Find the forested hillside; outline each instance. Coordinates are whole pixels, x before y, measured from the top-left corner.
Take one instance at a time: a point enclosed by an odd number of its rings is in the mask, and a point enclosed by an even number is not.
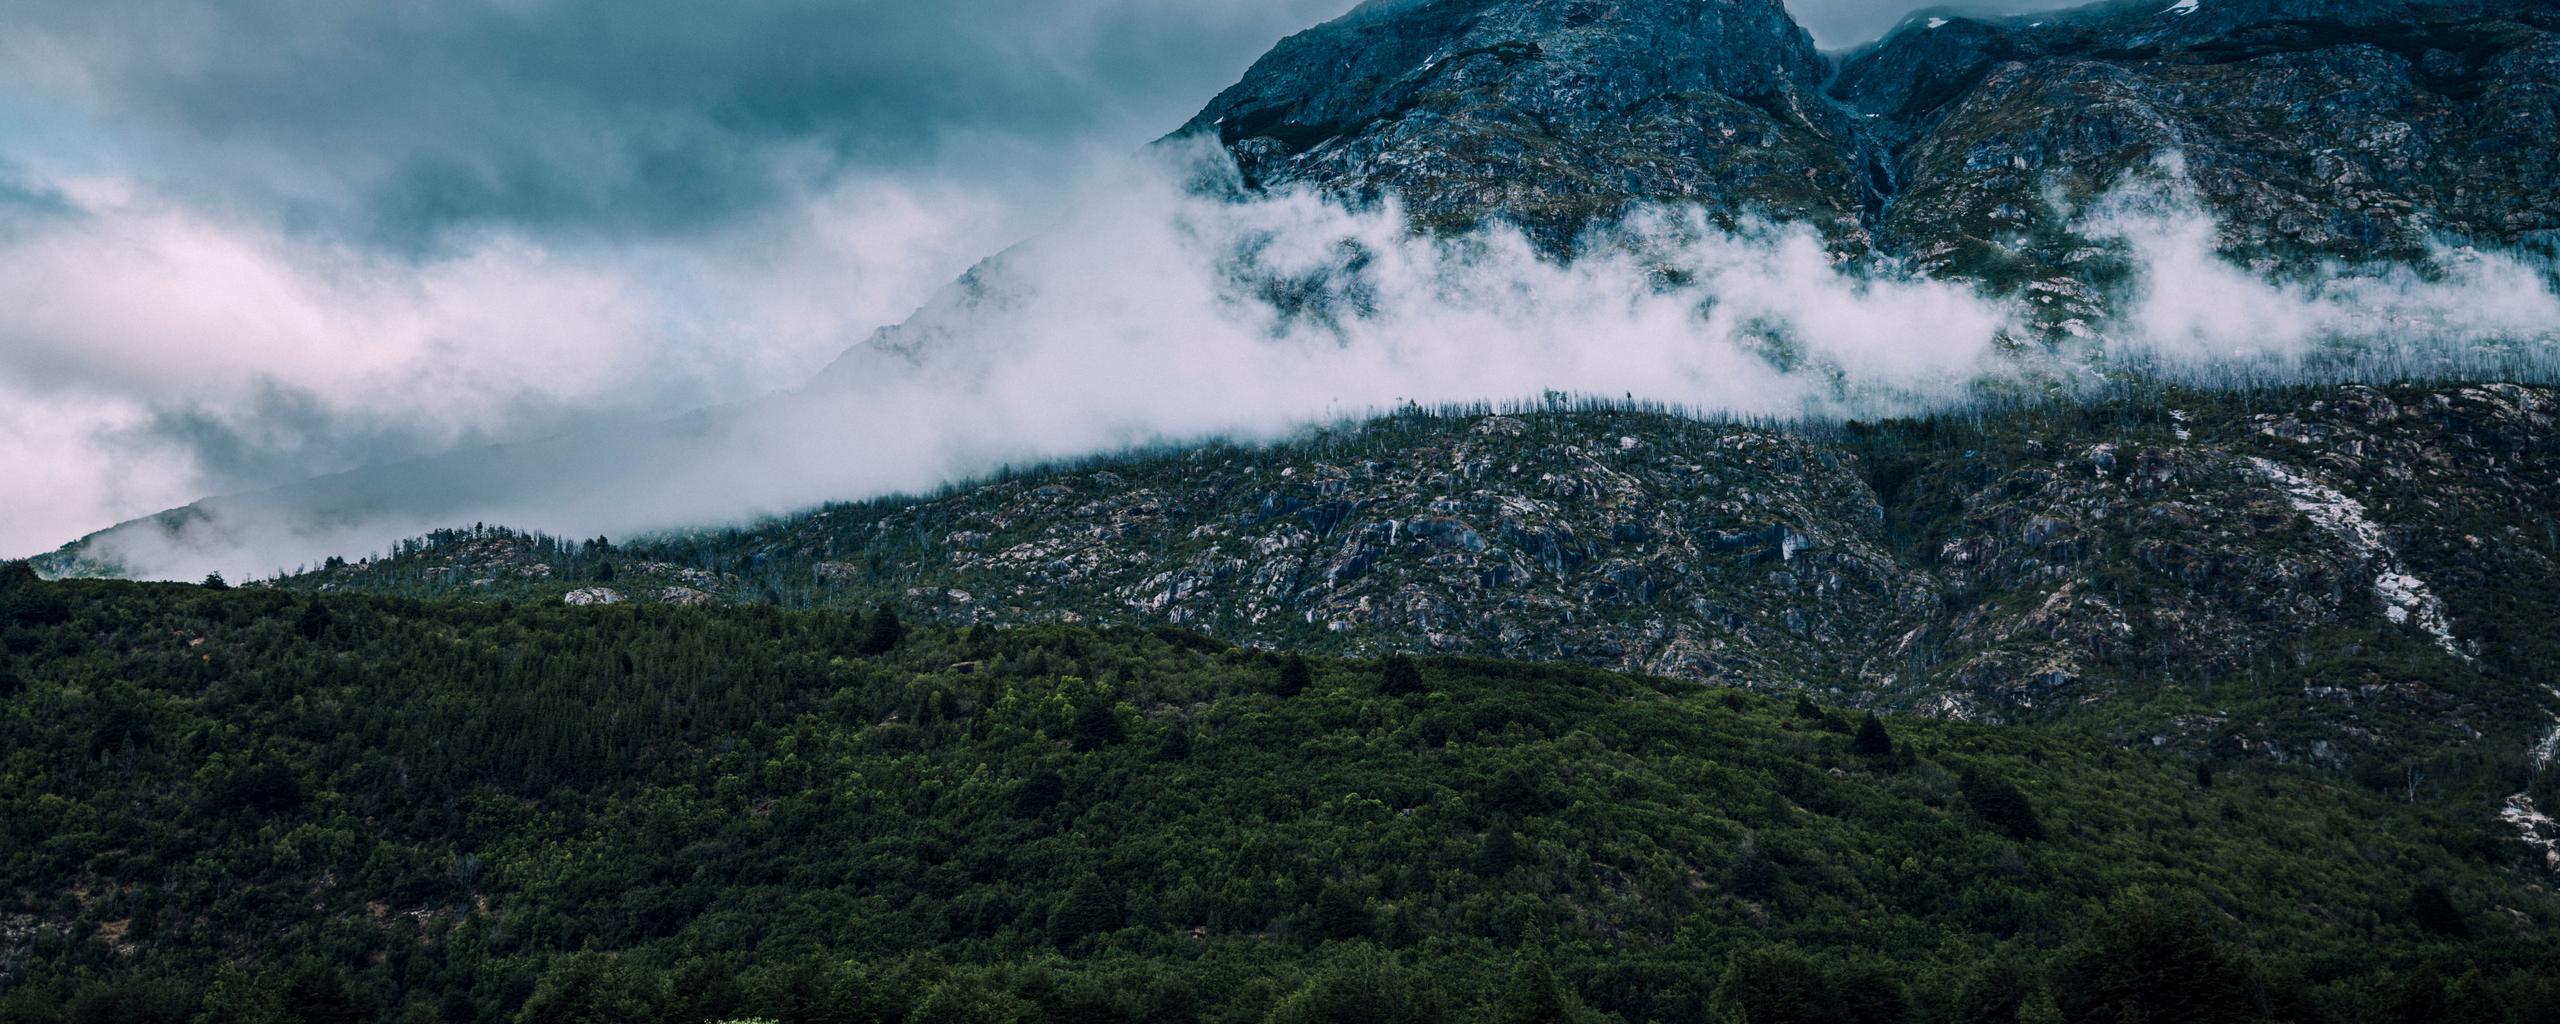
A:
[[[1249,645],[1366,657],[1397,650],[1575,662],[1866,706],[1985,721],[2074,721],[2122,742],[2322,765],[2439,800],[2477,786],[2513,793],[2544,767],[2560,703],[2547,672],[2560,651],[2560,392],[2510,384],[2209,390],[2134,383],[2097,403],[2030,401],[1882,423],[1773,425],[1703,420],[1658,409],[1572,406],[1402,414],[1262,446],[1213,445],[1026,470],[931,497],[839,505],[741,528],[637,539],[564,541],[493,527],[456,529],[276,582],[297,591],[538,602],[747,603],[844,610],[894,601],[912,617],[953,624],[1172,624]]]
[[[1573,667],[1452,658],[1344,660],[1244,649],[1173,629],[901,626],[892,615],[771,609],[430,603],[402,598],[35,579],[14,565],[0,580],[0,882],[0,1020],[24,1021],[1214,1020],[2545,1021],[2560,1011],[2550,935],[2560,916],[2541,858],[2491,816],[2492,794],[2428,801],[2308,767],[2123,747],[2044,727],[1860,716],[1739,689]]]

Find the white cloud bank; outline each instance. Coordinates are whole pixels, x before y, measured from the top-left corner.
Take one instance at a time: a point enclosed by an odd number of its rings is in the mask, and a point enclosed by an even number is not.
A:
[[[969,193],[846,186],[689,244],[579,250],[493,233],[424,263],[295,237],[260,225],[214,216],[110,180],[59,183],[64,209],[0,217],[0,546],[0,555],[41,551],[92,529],[217,493],[557,431],[594,414],[653,415],[752,396],[804,378],[864,331],[896,319],[999,241],[994,207]]]
[[[543,443],[461,453],[216,504],[183,532],[125,535],[108,553],[143,575],[253,574],[371,550],[430,528],[484,520],[574,536],[615,535],[735,520],[892,491],[924,489],[999,466],[1152,442],[1219,436],[1262,437],[1394,405],[1530,397],[1549,390],[1656,400],[1711,412],[1781,416],[1911,413],[1962,399],[1977,382],[2028,368],[2002,344],[2021,333],[2022,310],[1958,282],[1919,280],[1838,264],[1804,227],[1711,228],[1695,211],[1652,210],[1569,266],[1540,258],[1518,234],[1494,227],[1450,240],[1412,237],[1397,210],[1354,211],[1302,193],[1235,202],[1200,191],[1202,152],[1101,176],[1069,219],[945,289],[903,327],[854,350],[805,389],[672,422],[591,426]],[[279,314],[190,288],[187,311],[125,330],[183,330],[211,319],[267,329],[289,362],[306,337],[344,328],[330,314],[354,305],[370,336],[399,337],[398,356],[329,369],[303,386],[345,389],[458,437],[528,406],[621,408],[601,396],[668,385],[725,359],[806,367],[878,304],[828,293],[847,251],[787,240],[752,260],[707,259],[661,279],[689,288],[733,288],[668,332],[666,296],[626,262],[610,273],[496,248],[412,282],[380,282],[352,272],[282,277],[257,260],[206,260],[289,307]],[[2271,283],[2212,255],[2212,225],[2179,204],[2135,191],[2092,215],[2143,267],[2129,316],[2098,339],[2108,359],[2145,358],[2175,372],[2289,372],[2352,344],[2493,340],[2537,357],[2551,352],[2560,304],[2538,271],[2508,256],[2446,252],[2442,272],[2332,270]],[[133,277],[63,314],[64,329],[149,290]],[[473,388],[533,388],[539,400],[474,405]],[[896,237],[945,238],[928,204],[909,212],[927,225]],[[132,424],[110,417],[98,425],[107,451]],[[669,338],[682,373],[654,376],[640,370],[668,359]],[[895,277],[890,258],[864,250],[874,271]],[[916,242],[926,264],[950,247]],[[18,530],[10,543],[59,540]]]

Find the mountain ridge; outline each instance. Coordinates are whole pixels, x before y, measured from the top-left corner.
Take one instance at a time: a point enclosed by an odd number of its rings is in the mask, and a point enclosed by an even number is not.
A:
[[[1393,194],[1427,231],[1498,218],[1516,221],[1551,252],[1572,245],[1591,221],[1632,204],[1678,198],[1722,218],[1811,210],[1837,257],[1884,252],[1927,273],[2015,296],[2032,330],[2066,340],[2119,316],[2132,261],[2120,239],[2093,238],[2070,210],[2173,152],[2218,226],[2223,254],[2283,269],[2333,257],[2323,246],[2346,237],[2379,239],[2367,256],[2429,261],[2407,229],[2449,223],[2412,198],[2504,211],[2497,223],[2462,221],[2497,243],[2532,244],[2560,222],[2560,164],[2467,132],[2489,109],[2524,127],[2560,120],[2560,67],[2553,15],[2525,3],[2477,0],[2342,5],[2300,0],[2211,0],[2191,14],[2122,3],[2026,18],[1918,20],[1844,59],[1836,76],[1778,4],[1469,2],[1367,3],[1343,19],[1288,38],[1190,122],[1190,135],[1215,130],[1245,195],[1305,187],[1360,203]],[[442,521],[523,519],[508,490],[534,480],[565,519],[633,507],[650,495],[693,494],[705,520],[720,496],[768,491],[759,505],[771,512],[831,496],[743,480],[717,466],[720,447],[770,449],[783,433],[824,431],[823,396],[859,398],[903,380],[968,378],[967,359],[1001,357],[960,344],[974,307],[1011,302],[999,256],[970,273],[916,317],[853,348],[805,391],[730,410],[375,469],[146,518],[77,541],[43,561],[51,572],[113,570],[100,550],[220,544],[225,529],[334,530],[410,505],[404,533]],[[2448,68],[2482,75],[2467,100],[2429,87],[2432,71],[2367,44],[2373,26],[2435,26],[2406,40],[2468,39]],[[2449,162],[2450,184],[2376,176],[2369,166],[2448,141],[2490,152]],[[1312,289],[1324,301],[1360,302],[1364,255],[1349,243]],[[1303,300],[1304,281],[1244,276],[1225,285],[1280,306]],[[1661,58],[1710,41],[1766,58],[1687,68]],[[1593,174],[1620,145],[1663,158],[1633,180]],[[1962,87],[1915,106],[1915,69],[1956,69]],[[1318,75],[1333,57],[1374,36],[1390,43],[1356,54],[1374,74]],[[2304,26],[2344,11],[2357,36],[2305,35]],[[1620,131],[1622,100],[1647,104],[1643,132]],[[2399,134],[2366,130],[2410,110],[2425,115]],[[2374,82],[2340,89],[2340,68],[2378,68]],[[2278,142],[2302,151],[2279,161],[2261,150]],[[2148,51],[2101,42],[2150,39]],[[2357,147],[2306,142],[2351,135]],[[634,476],[629,465],[682,469]]]
[[[2301,761],[2365,775],[2455,750],[2502,763],[2517,785],[2549,761],[2527,756],[2560,728],[2560,697],[2540,685],[2537,666],[2560,652],[2535,624],[2560,613],[2560,460],[2553,389],[2467,385],[2383,390],[2354,386],[2226,395],[2194,390],[1891,423],[1780,429],[1602,408],[1396,417],[1266,447],[1215,446],[1087,461],[960,488],[938,497],[835,507],[754,527],[598,546],[471,530],[276,582],[288,590],[531,602],[896,607],[907,617],[956,624],[1113,623],[1181,626],[1234,642],[1364,655],[1396,650],[1574,662],[1944,717],[2076,723],[2117,740],[2205,756]]]

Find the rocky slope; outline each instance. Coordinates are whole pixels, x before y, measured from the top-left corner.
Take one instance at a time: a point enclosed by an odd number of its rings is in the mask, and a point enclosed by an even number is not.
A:
[[[2560,390],[2485,385],[2384,391],[2356,386],[2248,396],[2168,391],[2088,406],[2037,406],[1984,416],[1795,431],[1701,422],[1652,412],[1605,410],[1396,417],[1269,448],[1211,447],[1025,473],[924,500],[840,506],[754,528],[599,548],[489,531],[449,533],[384,561],[346,564],[281,581],[283,587],[547,601],[736,602],[863,608],[886,601],[908,616],[960,622],[1102,621],[1177,625],[1237,641],[1356,652],[1404,649],[1573,661],[1979,720],[2081,720],[2125,740],[2388,775],[2428,752],[2461,748],[2519,774],[2560,710],[2547,668],[2560,649],[2543,625],[2560,613]]]
[[[1813,220],[1844,240],[1864,238],[1858,219],[1864,183],[1849,119],[1819,93],[1828,65],[1777,0],[1523,2],[1519,0],[1372,0],[1335,22],[1285,40],[1185,126],[1181,134],[1214,132],[1255,187],[1308,185],[1371,200],[1392,193],[1427,227],[1464,227],[1499,215],[1561,250],[1583,226],[1610,219],[1635,202],[1705,202],[1722,213]]]
[[[2096,197],[2176,156],[2180,178],[2218,225],[2220,249],[2253,270],[2280,274],[2326,261],[2422,261],[2439,238],[2549,251],[2560,227],[2560,157],[2545,143],[2560,117],[2560,15],[2535,0],[2148,0],[2008,19],[1925,15],[1833,66],[1773,0],[1372,0],[1343,18],[1286,40],[1177,134],[1214,136],[1236,160],[1245,191],[1305,187],[1363,200],[1392,195],[1429,230],[1510,221],[1556,254],[1636,203],[1690,203],[1724,220],[1759,215],[1816,225],[1838,255],[1973,280],[2012,299],[2021,319],[2047,340],[2107,332],[2132,290],[2136,256],[2089,208]],[[566,518],[673,504],[712,519],[736,506],[686,497],[738,491],[716,449],[806,435],[821,416],[793,405],[804,395],[967,385],[1007,351],[974,313],[1016,300],[1001,274],[972,274],[908,322],[854,347],[802,394],[651,424],[610,424],[574,436],[367,470],[141,519],[70,546],[47,563],[59,570],[113,571],[112,548],[178,555],[269,533],[351,540],[538,509]],[[1315,316],[1361,315],[1363,251],[1337,240],[1341,274],[1273,280],[1236,259],[1223,290],[1286,322],[1315,300],[1350,307]],[[624,473],[634,464],[695,467],[682,483]],[[841,490],[766,502],[790,508]]]
[[[1363,200],[1395,194],[1425,229],[1507,220],[1562,253],[1581,231],[1640,203],[1701,203],[1724,219],[1751,215],[1815,224],[1843,254],[1869,253],[2035,297],[2038,327],[2075,334],[2106,318],[2133,268],[2100,198],[2132,181],[2145,181],[2214,218],[2225,255],[2303,269],[2321,261],[2424,261],[2447,238],[2507,247],[2549,245],[2560,226],[2560,157],[2543,144],[2560,120],[2560,14],[2528,0],[2144,0],[2006,19],[1924,15],[1846,58],[1825,85],[1826,62],[1775,1],[1381,0],[1283,43],[1184,129],[1218,136],[1256,187],[1308,186]]]
[[[1890,250],[1914,257],[1922,268],[2005,281],[2055,277],[2100,284],[2113,272],[2079,217],[2102,191],[2174,154],[2185,181],[2218,223],[2222,250],[2250,260],[2416,260],[2445,237],[2505,246],[2548,244],[2560,221],[2560,157],[2538,142],[2560,124],[2560,13],[2541,3],[2474,0],[2370,3],[2335,0],[2149,0],[2009,19],[1922,16],[1849,59],[1828,90],[1868,127],[1895,187],[1874,227]]]

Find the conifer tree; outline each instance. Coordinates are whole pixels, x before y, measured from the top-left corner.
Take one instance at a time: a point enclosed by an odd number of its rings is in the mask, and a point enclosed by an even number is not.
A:
[[[1404,696],[1423,692],[1425,685],[1418,667],[1410,657],[1398,654],[1382,659],[1380,665],[1380,693],[1390,696]]]
[[[1874,758],[1886,758],[1892,755],[1894,747],[1893,742],[1880,719],[1871,711],[1863,716],[1850,749],[1854,754]]]
[[[1342,940],[1361,938],[1370,934],[1373,924],[1368,908],[1357,894],[1340,885],[1328,885],[1318,896],[1313,909],[1312,932],[1319,941]]]
[[[1086,873],[1077,879],[1053,911],[1051,917],[1052,938],[1063,944],[1095,934],[1118,929],[1123,921],[1123,910],[1117,894],[1095,873]]]
[[[862,653],[875,656],[888,653],[895,649],[904,637],[904,627],[891,607],[885,604],[876,608],[866,624],[860,647]]]
[[[1283,660],[1279,672],[1277,686],[1274,692],[1284,698],[1297,696],[1305,692],[1313,683],[1311,670],[1302,656],[1292,653]]]
[[[1114,706],[1109,700],[1097,697],[1085,701],[1079,708],[1073,722],[1071,739],[1074,749],[1080,752],[1092,752],[1117,743],[1125,737],[1125,731]]]
[[[2016,840],[2025,841],[2042,840],[2045,834],[2039,817],[2027,796],[2007,780],[1976,770],[1965,775],[1961,781],[1960,789],[1968,805],[1984,821]]]

